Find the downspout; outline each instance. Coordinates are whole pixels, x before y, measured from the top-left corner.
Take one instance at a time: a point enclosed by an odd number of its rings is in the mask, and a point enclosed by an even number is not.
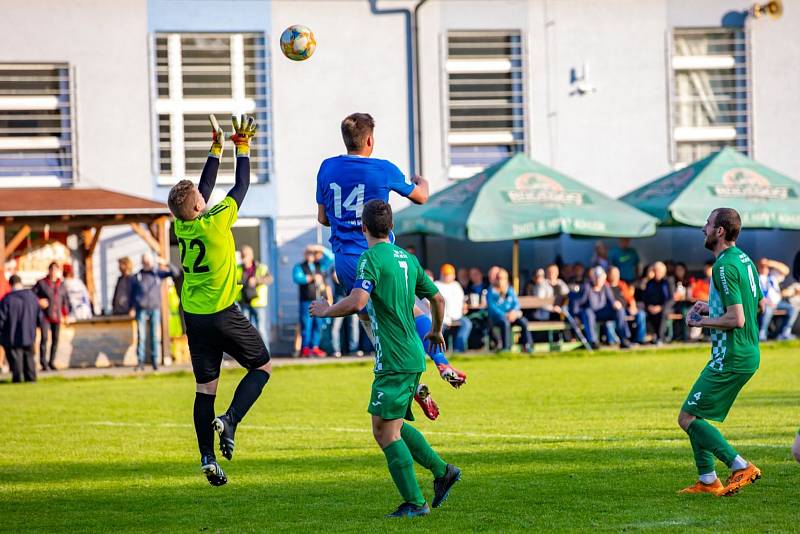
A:
[[[377,8],[377,0],[369,0],[371,12],[376,15],[389,15],[400,14],[404,15],[405,21],[406,59],[407,91],[407,118],[409,126],[409,153],[410,175],[417,175],[422,166],[421,135],[419,124],[420,120],[418,103],[419,93],[419,71],[417,34],[418,10],[428,0],[419,0],[412,10],[407,8],[381,9]]]

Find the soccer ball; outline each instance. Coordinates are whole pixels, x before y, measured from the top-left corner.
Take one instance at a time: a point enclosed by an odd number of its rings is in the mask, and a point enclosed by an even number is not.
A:
[[[316,41],[314,35],[310,29],[301,25],[292,25],[283,32],[280,39],[281,50],[286,57],[294,61],[302,61],[310,58],[316,48]]]

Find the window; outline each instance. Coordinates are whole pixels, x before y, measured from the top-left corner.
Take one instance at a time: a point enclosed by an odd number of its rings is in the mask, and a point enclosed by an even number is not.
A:
[[[208,120],[208,114],[214,113],[229,136],[231,132],[230,115],[246,113],[255,115],[260,130],[251,147],[251,171],[256,182],[268,179],[270,164],[270,142],[267,69],[267,49],[264,35],[260,33],[231,34],[203,33],[159,33],[154,36],[155,86],[155,126],[158,145],[155,152],[160,184],[169,185],[183,178],[198,179],[207,158],[211,130]],[[218,183],[231,183],[234,177],[233,145],[228,141],[219,172]]]
[[[70,69],[67,64],[22,64],[0,63],[0,187],[58,186],[70,184],[73,180],[74,167],[73,128]]]
[[[447,34],[446,70],[447,74],[447,141],[449,172],[450,178],[466,178],[499,160],[526,150],[526,114],[524,94],[524,57],[521,31],[452,31]]]
[[[730,146],[745,154],[750,154],[750,102],[747,43],[745,32],[741,29],[716,28],[712,29],[674,29],[671,38],[670,98],[671,158],[674,165],[680,167]]]

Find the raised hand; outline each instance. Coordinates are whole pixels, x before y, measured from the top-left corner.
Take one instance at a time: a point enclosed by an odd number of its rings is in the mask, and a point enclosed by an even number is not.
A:
[[[257,128],[254,117],[243,114],[240,119],[232,114],[232,124],[234,132],[230,139],[235,143],[237,157],[250,157],[250,141],[255,135]]]
[[[222,154],[225,136],[223,131],[214,115],[210,113],[209,119],[212,129],[212,145],[208,155],[220,159]]]

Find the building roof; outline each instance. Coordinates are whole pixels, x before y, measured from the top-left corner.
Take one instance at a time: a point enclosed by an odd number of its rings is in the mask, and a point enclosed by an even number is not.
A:
[[[170,213],[166,205],[162,203],[130,195],[97,188],[11,188],[0,190],[0,217],[17,219],[28,218],[41,219],[51,217],[63,220],[73,217],[94,217],[157,216],[166,216]]]

